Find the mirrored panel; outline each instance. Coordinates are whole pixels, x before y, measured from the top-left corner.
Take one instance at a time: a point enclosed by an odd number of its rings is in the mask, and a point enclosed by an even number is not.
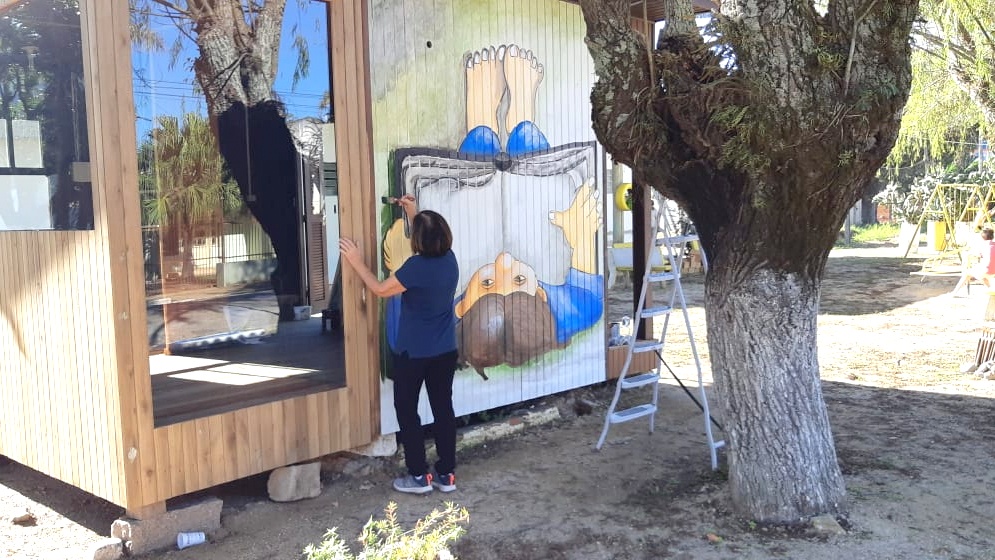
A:
[[[90,175],[79,6],[77,0],[13,0],[0,3],[0,230],[93,229],[93,208]]]
[[[252,7],[217,14],[190,4],[181,12],[176,5],[152,0],[132,0],[131,7],[140,196],[142,207],[149,339],[155,422],[161,425],[344,386],[344,353],[336,274],[338,230],[336,188],[326,3],[307,0]],[[220,29],[226,34],[221,47],[205,38]]]

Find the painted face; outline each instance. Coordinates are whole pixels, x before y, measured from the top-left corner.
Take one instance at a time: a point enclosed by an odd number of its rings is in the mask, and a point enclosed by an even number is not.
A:
[[[545,302],[547,297],[544,291],[539,285],[535,270],[530,266],[516,259],[509,253],[504,252],[496,257],[495,261],[479,268],[470,279],[462,299],[456,307],[455,311],[457,316],[462,317],[482,296],[490,294],[504,296],[514,293],[519,292],[538,297]]]

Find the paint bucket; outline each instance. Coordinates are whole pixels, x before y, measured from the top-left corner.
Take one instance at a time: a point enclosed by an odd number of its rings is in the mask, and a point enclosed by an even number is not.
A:
[[[294,319],[298,321],[306,320],[310,319],[311,313],[311,306],[308,305],[304,306],[294,306]]]
[[[182,532],[177,534],[177,547],[181,550],[185,548],[204,543],[206,539],[206,536],[204,532]]]
[[[608,342],[609,346],[616,346],[620,345],[624,343],[620,331],[620,322],[611,322],[609,330],[609,340]]]

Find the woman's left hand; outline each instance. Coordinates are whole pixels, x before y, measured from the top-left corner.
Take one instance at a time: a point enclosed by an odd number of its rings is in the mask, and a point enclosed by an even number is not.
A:
[[[355,267],[358,264],[363,262],[363,254],[357,243],[348,238],[340,238],[339,243],[340,255],[351,265]]]

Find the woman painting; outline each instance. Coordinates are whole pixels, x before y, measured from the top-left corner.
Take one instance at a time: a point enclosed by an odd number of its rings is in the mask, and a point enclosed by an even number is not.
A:
[[[414,196],[407,195],[397,200],[409,219],[412,256],[382,283],[365,263],[363,254],[354,241],[343,238],[339,244],[342,257],[355,270],[369,290],[382,299],[401,294],[401,307],[394,356],[393,397],[408,474],[393,481],[393,488],[400,492],[420,494],[431,492],[433,487],[445,492],[455,491],[455,464],[456,424],[452,401],[452,389],[457,360],[456,320],[453,303],[459,276],[457,260],[452,250],[452,233],[444,217],[433,211],[418,212]],[[435,421],[435,441],[438,457],[433,473],[428,470],[421,419],[417,411],[420,391],[424,382]]]

